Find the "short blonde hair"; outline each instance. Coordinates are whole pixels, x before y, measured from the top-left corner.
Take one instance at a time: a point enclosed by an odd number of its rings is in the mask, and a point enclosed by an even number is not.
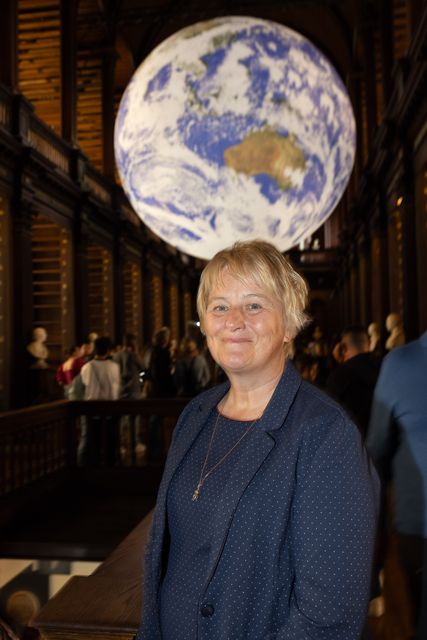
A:
[[[197,308],[202,329],[210,293],[215,286],[221,281],[221,276],[225,271],[242,282],[252,278],[258,286],[267,290],[278,302],[283,312],[284,325],[289,333],[291,341],[308,323],[309,318],[305,311],[308,300],[308,287],[302,276],[296,272],[288,260],[275,246],[268,242],[260,240],[237,242],[230,247],[217,253],[202,271],[197,297]]]

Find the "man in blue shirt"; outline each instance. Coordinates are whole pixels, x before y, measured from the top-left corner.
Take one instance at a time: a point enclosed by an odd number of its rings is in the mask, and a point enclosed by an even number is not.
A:
[[[419,339],[390,352],[384,360],[375,390],[367,441],[367,447],[384,481],[392,478],[395,495],[395,527],[399,537],[399,550],[402,564],[406,573],[417,619],[417,640],[425,640],[427,636],[427,424],[427,330]]]

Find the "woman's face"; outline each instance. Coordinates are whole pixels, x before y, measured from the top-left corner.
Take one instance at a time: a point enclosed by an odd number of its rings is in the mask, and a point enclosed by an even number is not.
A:
[[[282,310],[279,302],[268,292],[259,287],[251,277],[243,282],[224,272],[220,282],[211,290],[203,323],[203,327],[207,340],[207,344],[213,358],[224,370],[227,374],[255,374],[261,376],[278,375],[283,369],[285,358],[283,346],[289,339],[289,335],[285,328]]]

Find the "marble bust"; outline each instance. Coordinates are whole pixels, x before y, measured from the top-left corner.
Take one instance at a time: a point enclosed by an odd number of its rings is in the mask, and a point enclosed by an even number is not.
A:
[[[388,351],[405,344],[405,335],[401,319],[399,314],[392,312],[387,316],[385,325],[387,330],[389,333],[385,346]]]
[[[375,352],[379,348],[380,344],[380,331],[378,323],[373,322],[368,325],[367,331],[369,336],[370,347],[369,348],[370,352]]]
[[[32,341],[27,346],[28,353],[32,356],[33,360],[31,368],[43,369],[48,367],[47,360],[49,353],[48,349],[45,343],[47,339],[47,331],[42,327],[36,327],[32,333]]]

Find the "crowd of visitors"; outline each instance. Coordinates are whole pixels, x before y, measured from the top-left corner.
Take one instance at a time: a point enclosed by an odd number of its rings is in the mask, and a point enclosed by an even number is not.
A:
[[[177,348],[176,341],[171,339],[171,330],[165,326],[156,331],[150,345],[141,353],[135,335],[126,334],[122,345],[114,345],[108,337],[91,333],[85,343],[71,347],[64,362],[57,369],[56,378],[65,398],[71,400],[137,400],[148,397],[167,398],[176,396],[191,397],[208,387],[215,374],[212,363],[206,355],[203,337],[195,323],[189,323],[186,334]],[[120,441],[126,439],[126,446],[137,450],[141,455],[148,450],[151,461],[163,461],[164,445],[162,437],[162,419],[155,415],[150,415],[148,426],[144,434],[138,416],[124,416],[120,421],[120,429],[117,428],[117,419],[106,418],[107,423],[104,427],[107,431],[107,464],[118,464],[120,456]],[[92,465],[100,462],[102,420],[96,416],[92,417],[82,416],[80,420],[80,436],[78,452],[78,460],[81,465]]]

